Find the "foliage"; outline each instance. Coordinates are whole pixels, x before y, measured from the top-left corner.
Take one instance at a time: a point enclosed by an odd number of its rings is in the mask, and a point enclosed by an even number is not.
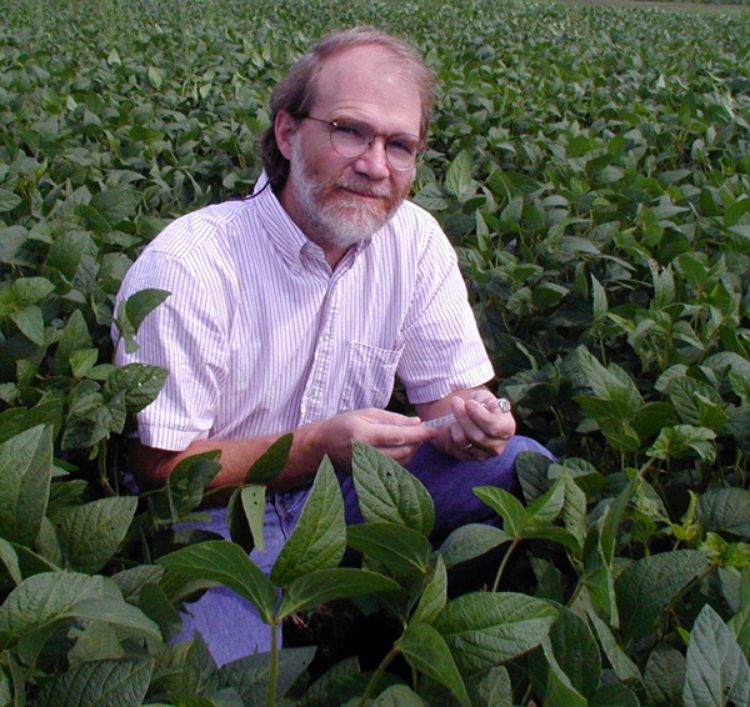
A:
[[[468,4],[356,2],[338,8],[317,0],[262,3],[249,0],[71,2],[0,2],[0,553],[3,587],[0,609],[0,702],[45,704],[260,703],[489,704],[749,704],[750,582],[748,455],[750,447],[750,24],[744,15],[475,0]],[[366,448],[357,449],[354,475],[365,524],[346,528],[331,468],[322,467],[300,524],[268,578],[245,556],[261,540],[262,483],[274,478],[288,450],[288,437],[257,465],[230,504],[233,543],[217,540],[181,547],[170,526],[194,514],[219,467],[214,454],[187,460],[161,491],[133,495],[121,452],[131,416],[158,396],[168,372],[149,366],[112,367],[110,328],[131,348],[140,323],[170,293],[144,290],[114,312],[114,295],[140,248],[177,214],[250,190],[259,172],[255,138],[266,125],[269,91],[294,59],[326,30],[366,22],[410,36],[426,56],[441,83],[428,152],[420,166],[413,199],[435,213],[456,246],[484,338],[521,428],[558,453],[555,464],[531,455],[519,461],[520,496],[485,487],[474,491],[498,516],[498,526],[459,527],[436,549],[429,543],[435,509],[419,483]],[[308,671],[314,649],[286,648],[217,669],[199,640],[171,647],[183,599],[218,581],[258,604],[271,632],[284,619],[342,595],[392,618],[400,632],[371,674],[350,657],[313,683]],[[450,597],[448,576],[487,557],[494,562],[488,590]],[[346,545],[364,555],[363,569],[338,567]],[[404,658],[413,679],[388,672]]]

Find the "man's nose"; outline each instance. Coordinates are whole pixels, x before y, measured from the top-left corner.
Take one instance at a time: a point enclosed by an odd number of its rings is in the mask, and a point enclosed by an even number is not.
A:
[[[357,158],[354,164],[355,171],[366,175],[372,179],[386,179],[389,175],[389,169],[385,146],[385,142],[381,137],[376,137],[370,144],[365,152]]]

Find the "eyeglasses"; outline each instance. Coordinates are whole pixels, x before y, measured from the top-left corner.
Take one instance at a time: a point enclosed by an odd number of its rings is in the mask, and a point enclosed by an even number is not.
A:
[[[330,139],[333,149],[340,155],[347,158],[359,157],[367,152],[377,137],[384,137],[386,159],[389,166],[398,171],[406,171],[413,168],[422,149],[422,142],[417,136],[405,133],[388,136],[374,133],[364,126],[348,124],[337,121],[329,121],[306,115],[303,119],[309,119],[328,126],[330,131]]]

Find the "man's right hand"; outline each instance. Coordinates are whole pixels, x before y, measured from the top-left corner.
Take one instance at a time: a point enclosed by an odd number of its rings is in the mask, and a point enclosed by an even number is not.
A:
[[[368,444],[403,465],[411,459],[421,444],[435,437],[439,431],[422,426],[420,418],[407,416],[375,408],[363,409],[340,414],[321,423],[321,437],[327,453],[338,469],[350,469],[352,458],[352,441],[358,441]]]

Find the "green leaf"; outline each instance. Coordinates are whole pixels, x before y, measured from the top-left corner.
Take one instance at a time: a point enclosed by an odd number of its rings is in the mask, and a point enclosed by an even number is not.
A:
[[[490,486],[482,486],[473,488],[474,494],[503,518],[504,522],[503,530],[513,539],[521,537],[528,522],[528,518],[526,510],[517,498],[502,488]]]
[[[432,549],[428,539],[420,533],[410,528],[391,523],[366,523],[346,527],[346,543],[367,557],[383,564],[398,575],[413,576],[426,575],[429,570],[429,561]]]
[[[293,435],[289,433],[280,437],[253,463],[245,477],[244,482],[252,484],[268,484],[279,476],[285,467],[293,441]]]
[[[522,594],[481,592],[461,596],[449,602],[433,624],[446,640],[464,677],[497,665],[524,653],[537,646],[548,633],[557,616],[557,611],[546,602]]]
[[[164,487],[154,498],[155,511],[158,516],[173,523],[184,517],[199,506],[204,497],[204,489],[219,472],[222,466],[219,461],[220,453],[217,449],[190,456],[180,461],[168,476]]]
[[[636,694],[626,686],[621,683],[613,682],[601,684],[589,697],[589,707],[612,707],[612,705],[617,705],[617,707],[640,707],[641,704]]]
[[[366,522],[372,523],[385,522],[400,524],[413,529],[428,536],[433,529],[435,520],[434,504],[428,491],[418,479],[393,460],[369,446],[358,442],[353,442],[353,478],[361,512]]]
[[[712,430],[702,427],[694,427],[690,425],[676,425],[662,430],[654,443],[647,451],[647,455],[657,459],[666,460],[673,458],[681,458],[696,456],[700,459],[707,462],[714,462],[716,451],[713,441],[716,437],[716,433]]]
[[[710,489],[700,496],[697,509],[697,520],[705,531],[725,532],[750,540],[750,491],[742,488],[732,487],[733,488]]]
[[[22,201],[21,197],[14,193],[6,189],[0,188],[0,212],[9,212],[21,203]]]
[[[129,414],[134,414],[141,411],[155,400],[166,382],[168,375],[168,371],[160,367],[137,363],[131,363],[113,370],[108,377],[103,388],[103,393],[107,398],[111,398],[120,393],[124,393],[124,400]]]
[[[704,553],[694,550],[677,550],[644,557],[631,564],[617,580],[616,589],[623,638],[627,640],[643,638],[663,615],[664,610],[675,597],[693,580],[707,568],[708,561]]]
[[[399,590],[399,585],[389,578],[374,572],[352,568],[329,568],[310,572],[295,579],[287,589],[278,614],[279,619],[338,598],[355,597],[373,593]]]
[[[581,578],[581,582],[588,592],[593,606],[600,613],[614,626],[619,626],[619,618],[616,600],[615,585],[611,561],[607,559],[607,553],[604,547],[602,526],[603,522],[590,526],[583,549],[584,572]]]
[[[296,528],[282,549],[271,572],[271,580],[282,587],[290,585],[297,579],[316,570],[337,567],[343,557],[346,543],[346,529],[344,513],[344,504],[339,483],[330,460],[326,457],[321,463]]]
[[[503,531],[492,526],[476,523],[472,523],[455,528],[440,547],[439,552],[446,564],[449,568],[466,561],[476,558],[497,547],[513,539]]]
[[[428,624],[432,623],[446,605],[447,601],[447,592],[448,582],[446,566],[441,555],[437,555],[432,573],[421,595],[416,608],[409,623],[420,622]]]
[[[681,703],[686,671],[686,661],[684,655],[667,644],[657,644],[649,657],[644,675],[644,685],[649,702],[653,703],[657,707],[672,707]]]
[[[223,666],[218,673],[218,688],[231,687],[237,690],[245,705],[264,705],[268,703],[268,689],[271,667],[271,653],[263,653],[243,658]],[[315,647],[303,647],[299,648],[287,648],[279,652],[277,670],[277,696],[283,696],[308,666],[312,660],[316,651]]]
[[[113,595],[102,577],[85,575],[68,572],[39,573],[26,579],[12,591],[0,608],[0,647],[4,649],[12,646],[21,640],[34,639],[42,633],[42,639],[63,621],[80,618],[100,619],[110,623],[132,627],[160,639],[157,627],[138,610],[125,603],[119,595]]]
[[[95,209],[112,225],[116,225],[122,220],[131,216],[143,198],[143,194],[138,190],[126,187],[118,187],[118,188],[106,190],[96,194],[92,197],[89,205]]]
[[[161,90],[164,79],[164,73],[159,69],[150,65],[147,72],[149,82],[153,88],[157,90]]]
[[[565,499],[565,486],[563,478],[561,476],[547,492],[530,503],[526,509],[527,521],[527,525],[534,525],[539,526],[549,524],[557,518],[563,507]]]
[[[406,685],[398,684],[387,688],[371,703],[372,707],[428,707],[427,703],[416,693]],[[356,699],[350,704],[356,704],[360,701]]]
[[[587,606],[587,612],[588,618],[593,626],[600,644],[612,668],[619,679],[624,681],[633,680],[641,681],[641,675],[638,668],[621,646],[607,624],[597,615],[592,606]]]
[[[118,320],[124,321],[127,325],[128,329],[133,335],[137,334],[141,324],[144,320],[152,311],[169,297],[171,293],[165,290],[151,288],[139,291],[129,297],[125,302],[121,303],[118,313]]]
[[[21,309],[14,311],[10,314],[10,318],[16,325],[23,335],[27,337],[32,342],[40,346],[44,345],[44,322],[42,312],[36,305],[29,305]]]
[[[134,600],[143,586],[149,583],[154,583],[159,581],[165,572],[165,568],[155,565],[141,564],[114,574],[111,578],[115,581],[126,601]]]
[[[478,685],[476,685],[477,702],[484,705],[513,705],[513,694],[511,680],[506,668],[497,666],[488,670],[480,679]]]
[[[723,707],[730,699],[734,705],[750,705],[750,668],[747,660],[732,634],[722,620],[710,606],[706,604],[699,614],[691,632],[686,657],[686,675],[683,697],[685,707]]]
[[[138,705],[142,704],[149,687],[154,662],[151,658],[141,659],[126,658],[121,660],[104,660],[86,663],[74,669],[56,676],[41,691],[34,701],[39,707],[79,707],[83,705]]]
[[[66,511],[63,516],[58,528],[58,535],[66,562],[75,570],[92,574],[101,570],[119,548],[135,515],[137,499],[131,496],[100,499]]]
[[[23,578],[21,572],[18,556],[13,546],[4,538],[0,537],[0,561],[6,569],[13,583],[17,585],[20,584]]]
[[[38,535],[47,506],[52,472],[52,430],[48,427],[37,426],[18,435],[0,445],[0,535],[7,540],[30,546]]]
[[[553,626],[548,637],[552,649],[559,665],[569,679],[574,688],[582,694],[587,695],[594,691],[599,683],[602,666],[602,662],[597,643],[586,621],[565,607],[558,606],[559,617]]]
[[[588,703],[584,696],[574,687],[566,673],[558,663],[548,637],[544,637],[541,643],[544,656],[548,663],[547,689],[545,695],[545,704],[556,705],[564,705],[568,707],[588,707]]]
[[[242,510],[245,517],[255,546],[261,551],[265,549],[264,532],[264,528],[266,504],[266,487],[262,485],[245,486],[239,490]]]
[[[470,705],[470,700],[460,673],[449,648],[443,637],[429,624],[417,622],[409,625],[401,639],[397,642],[397,646],[410,665],[415,669],[449,688],[462,705]]]
[[[462,201],[474,192],[472,176],[473,168],[473,159],[471,153],[467,150],[463,150],[453,159],[446,172],[445,187],[457,200]]]
[[[224,541],[208,541],[181,549],[159,558],[158,564],[187,578],[205,582],[222,584],[253,603],[258,609],[261,616],[268,623],[273,618],[276,601],[276,594],[272,583],[247,556],[240,546]]]

